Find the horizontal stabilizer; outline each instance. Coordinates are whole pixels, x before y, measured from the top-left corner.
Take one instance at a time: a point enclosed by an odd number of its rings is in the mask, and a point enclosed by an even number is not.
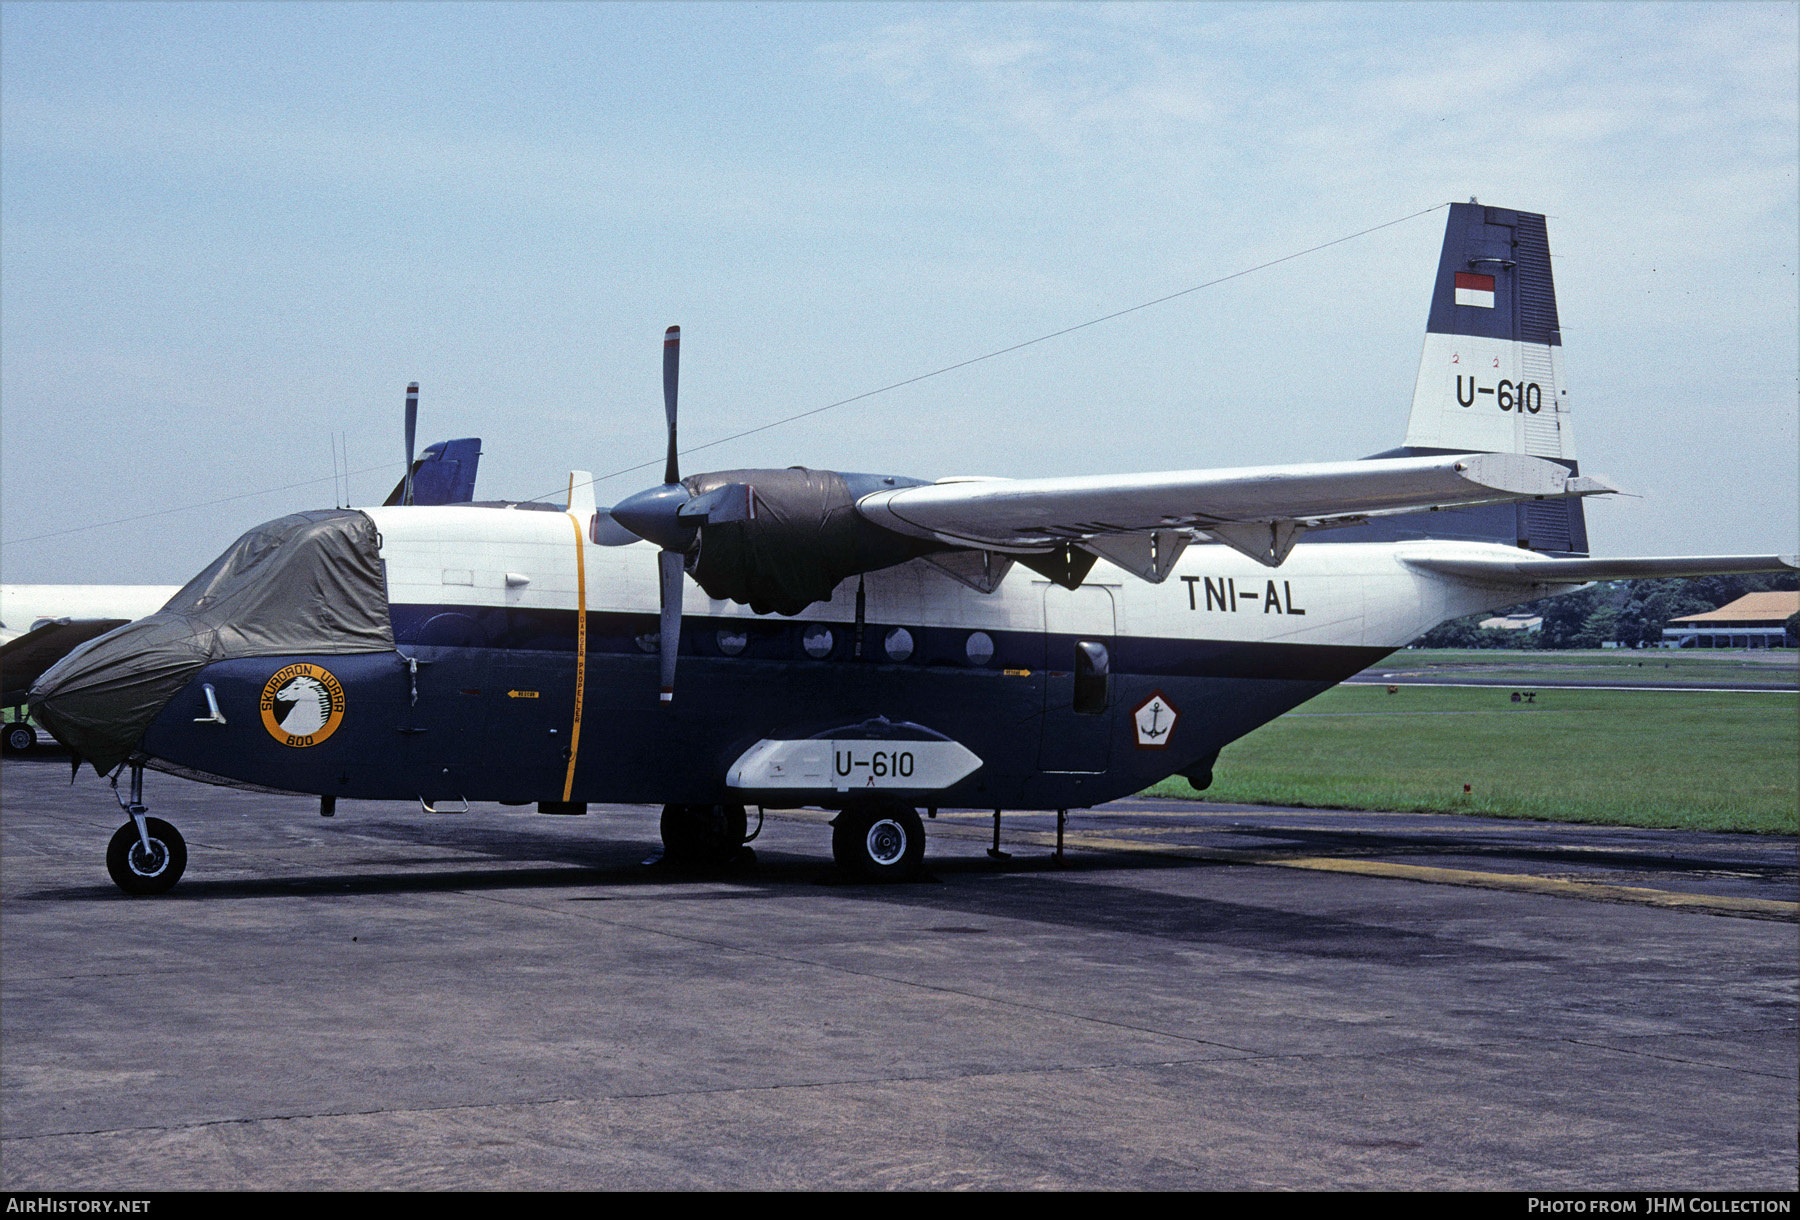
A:
[[[1206,530],[1268,563],[1278,563],[1293,535],[1291,527],[1310,528],[1374,513],[1586,495],[1615,490],[1597,478],[1573,476],[1563,464],[1522,454],[1486,453],[1111,476],[951,482],[880,491],[860,498],[856,509],[865,519],[895,532],[959,546],[1023,554],[1040,553],[1101,537],[1178,529]],[[1114,561],[1130,568],[1139,557],[1123,549]]]
[[[1800,557],[1771,555],[1588,558],[1550,558],[1527,553],[1512,554],[1505,548],[1449,548],[1424,544],[1415,549],[1403,546],[1399,557],[1410,566],[1447,575],[1500,584],[1574,584],[1610,580],[1688,577],[1794,571]]]

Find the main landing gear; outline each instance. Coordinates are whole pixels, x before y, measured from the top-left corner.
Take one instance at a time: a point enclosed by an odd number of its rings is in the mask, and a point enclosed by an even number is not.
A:
[[[113,881],[125,892],[134,896],[162,894],[172,888],[185,870],[187,851],[182,835],[166,821],[148,816],[142,801],[142,763],[132,763],[131,768],[131,797],[129,805],[121,797],[118,801],[130,819],[112,837],[106,854],[107,869]],[[115,774],[114,789],[117,798],[117,778]]]
[[[755,835],[747,835],[747,814],[743,805],[704,805],[670,804],[663,807],[660,829],[664,847],[663,861],[673,864],[703,867],[716,867],[738,862],[744,857],[754,858],[752,850],[745,845]]]
[[[896,882],[914,879],[921,872],[925,838],[922,823],[915,809],[906,806],[879,804],[847,807],[833,822],[833,855],[840,868],[859,880],[874,882]]]

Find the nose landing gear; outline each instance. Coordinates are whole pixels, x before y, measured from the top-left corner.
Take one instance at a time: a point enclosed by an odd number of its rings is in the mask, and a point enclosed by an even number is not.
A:
[[[107,868],[112,880],[124,891],[135,896],[162,894],[173,887],[185,869],[187,854],[184,839],[172,825],[158,818],[145,818],[142,831],[135,823],[126,823],[114,834],[107,851]]]
[[[122,890],[135,896],[162,894],[172,888],[185,870],[187,851],[183,837],[172,825],[161,819],[149,817],[142,801],[142,763],[132,763],[131,768],[131,799],[129,804],[121,797],[118,802],[131,819],[115,833],[108,846],[106,860],[109,875]],[[115,774],[113,787],[117,798],[117,778]]]

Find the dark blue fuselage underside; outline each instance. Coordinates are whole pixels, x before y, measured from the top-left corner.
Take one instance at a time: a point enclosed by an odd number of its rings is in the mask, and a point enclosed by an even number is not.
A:
[[[142,751],[183,771],[237,783],[323,795],[370,799],[734,803],[759,797],[726,787],[726,770],[744,751],[763,738],[799,739],[878,716],[929,726],[970,748],[984,764],[959,784],[916,803],[1014,809],[1083,807],[1132,793],[1172,774],[1204,769],[1221,747],[1387,655],[1389,648],[1103,637],[1113,668],[1103,711],[1074,711],[1075,636],[990,630],[994,656],[978,666],[967,659],[968,629],[907,626],[914,648],[903,662],[885,659],[882,641],[895,624],[866,624],[858,657],[854,623],[830,623],[832,646],[823,658],[805,654],[802,633],[817,623],[687,616],[674,703],[659,706],[654,615],[589,612],[580,741],[574,745],[575,611],[394,606],[395,653],[233,659],[209,665],[163,710],[143,739]],[[315,663],[343,683],[343,714],[328,737],[309,747],[288,746],[265,729],[257,706],[272,675],[297,662]],[[1139,748],[1132,713],[1158,692],[1178,715],[1162,749]],[[202,685],[211,684],[229,724],[195,722],[209,713]],[[721,649],[720,632],[748,636],[737,656]],[[857,795],[825,792],[805,803],[838,805]]]

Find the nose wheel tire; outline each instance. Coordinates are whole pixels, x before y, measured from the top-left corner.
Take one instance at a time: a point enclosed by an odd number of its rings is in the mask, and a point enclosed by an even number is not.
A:
[[[10,723],[5,726],[3,737],[0,738],[8,752],[23,753],[33,749],[37,740],[35,730],[29,725],[21,723]]]
[[[112,879],[126,893],[134,895],[153,895],[167,892],[180,879],[187,861],[187,850],[182,836],[171,824],[152,816],[145,821],[150,843],[147,851],[134,821],[129,821],[112,836],[107,852],[107,868]]]
[[[833,824],[833,855],[840,867],[859,880],[875,882],[898,882],[914,879],[921,872],[925,837],[921,821],[915,809],[902,806],[880,806],[846,809]]]

